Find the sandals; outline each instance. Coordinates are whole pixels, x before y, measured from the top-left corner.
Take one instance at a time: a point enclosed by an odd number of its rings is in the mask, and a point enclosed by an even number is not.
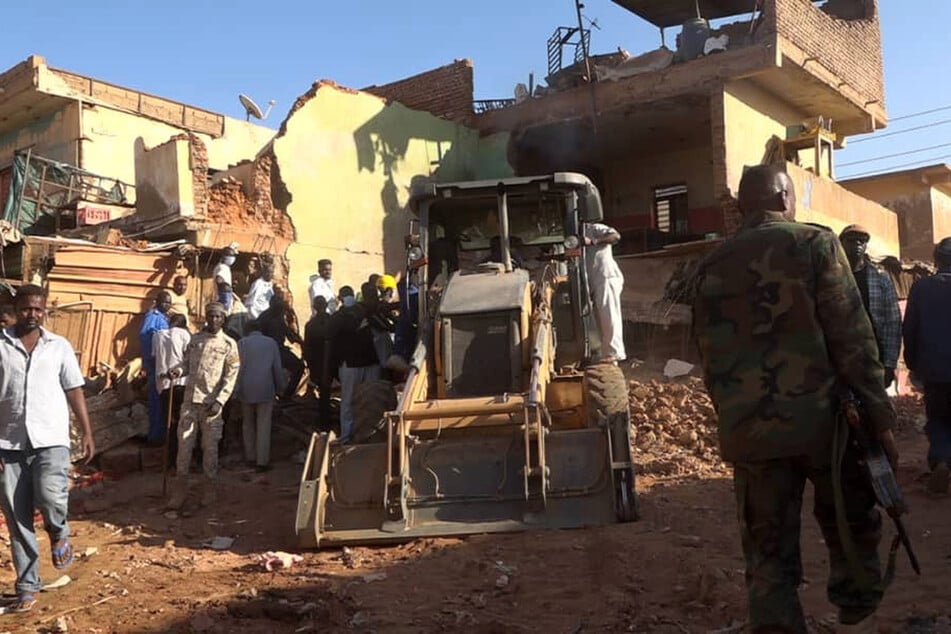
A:
[[[34,594],[30,592],[21,592],[13,602],[7,606],[4,607],[4,612],[9,613],[23,613],[31,611],[37,602]]]
[[[68,538],[58,541],[59,547],[54,543],[51,548],[52,563],[55,569],[61,570],[72,564],[74,555],[73,547]]]

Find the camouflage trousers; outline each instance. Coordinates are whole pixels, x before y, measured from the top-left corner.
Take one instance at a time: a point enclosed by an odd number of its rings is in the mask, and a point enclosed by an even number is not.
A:
[[[807,627],[798,592],[802,579],[800,544],[801,513],[805,481],[812,481],[814,488],[813,512],[829,551],[830,567],[827,594],[829,601],[838,607],[840,623],[856,623],[877,608],[883,593],[878,547],[881,537],[881,518],[875,507],[874,494],[850,448],[843,466],[842,480],[847,518],[855,550],[865,574],[859,579],[848,560],[837,527],[831,466],[816,467],[808,458],[790,458],[735,465],[734,479],[738,516],[745,559],[750,621],[752,632],[774,632],[807,633]]]
[[[188,475],[193,452],[196,442],[196,438],[200,432],[202,451],[202,465],[205,476],[212,479],[217,478],[218,468],[218,446],[222,437],[224,424],[222,410],[215,416],[211,417],[207,416],[207,408],[200,404],[192,403],[185,403],[182,408],[178,426],[177,476],[183,477]]]

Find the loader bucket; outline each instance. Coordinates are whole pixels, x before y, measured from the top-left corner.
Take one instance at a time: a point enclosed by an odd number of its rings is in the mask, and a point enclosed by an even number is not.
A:
[[[524,434],[517,425],[470,433],[444,433],[432,438],[418,438],[408,450],[408,476],[404,490],[405,504],[396,499],[387,500],[387,442],[341,446],[325,433],[313,435],[301,483],[296,532],[303,547],[399,542],[424,537],[545,529],[573,528],[624,521],[624,511],[618,508],[618,479],[612,470],[611,443],[608,427],[551,431],[544,434],[544,460],[549,476],[545,495],[539,495],[527,486],[524,471],[526,456]]]

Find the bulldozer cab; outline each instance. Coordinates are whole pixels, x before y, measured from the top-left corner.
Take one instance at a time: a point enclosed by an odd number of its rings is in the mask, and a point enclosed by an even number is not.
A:
[[[408,375],[397,396],[356,394],[354,408],[378,407],[364,416],[373,422],[373,432],[343,445],[331,434],[314,434],[302,476],[296,530],[303,546],[401,541],[424,536],[587,526],[635,519],[637,507],[630,443],[627,383],[617,365],[591,363],[599,344],[585,274],[582,222],[601,220],[601,205],[597,190],[584,175],[556,174],[550,176],[429,185],[414,192],[413,201],[418,216],[407,242],[407,277],[418,289],[418,336]]]
[[[422,267],[415,267],[409,262],[408,272],[419,286],[438,293],[457,272],[462,276],[498,268],[504,272],[523,271],[522,277],[535,278],[543,274],[555,274],[558,282],[553,294],[551,307],[557,336],[557,366],[582,364],[596,355],[600,347],[600,340],[591,305],[583,256],[583,222],[599,222],[603,215],[599,192],[587,178],[579,174],[561,173],[550,176],[428,185],[419,187],[412,193],[419,221],[409,239],[419,248],[414,253]],[[474,308],[484,290],[460,280],[459,286],[467,285],[466,302]],[[420,315],[425,313],[435,293],[421,293]]]

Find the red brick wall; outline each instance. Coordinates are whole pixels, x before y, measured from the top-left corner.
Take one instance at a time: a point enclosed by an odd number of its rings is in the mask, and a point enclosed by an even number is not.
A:
[[[425,111],[444,118],[456,121],[466,121],[471,117],[474,90],[473,77],[473,66],[471,60],[457,60],[451,64],[385,85],[366,87],[364,91],[402,104],[413,109]]]
[[[810,0],[774,0],[775,12],[775,26],[777,33],[817,59],[820,64],[844,81],[870,101],[878,101],[884,109],[885,101],[884,77],[880,26],[877,0],[835,0],[820,8]]]

